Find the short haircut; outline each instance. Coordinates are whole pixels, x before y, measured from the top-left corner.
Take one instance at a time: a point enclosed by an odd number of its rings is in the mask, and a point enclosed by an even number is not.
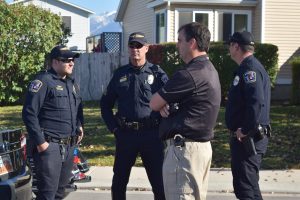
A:
[[[179,28],[178,32],[183,31],[184,31],[185,35],[185,39],[187,42],[191,40],[193,38],[196,40],[198,48],[198,50],[208,52],[210,41],[211,36],[210,32],[206,26],[200,23],[196,22],[192,22],[184,25]]]

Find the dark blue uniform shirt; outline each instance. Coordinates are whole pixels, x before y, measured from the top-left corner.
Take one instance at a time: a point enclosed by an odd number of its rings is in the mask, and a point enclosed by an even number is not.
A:
[[[252,55],[243,60],[238,69],[236,70],[234,80],[231,87],[229,91],[228,100],[226,108],[225,117],[226,124],[229,130],[235,131],[239,128],[242,128],[242,133],[247,134],[251,130],[256,128],[258,124],[265,125],[269,125],[270,121],[269,117],[270,105],[270,94],[271,90],[270,85],[270,79],[266,71],[260,62]]]
[[[160,114],[157,112],[153,112],[149,106],[152,95],[160,89],[168,79],[168,78],[164,71],[158,66],[148,62],[140,69],[135,68],[130,64],[121,67],[117,69],[108,85],[107,90],[103,95],[100,102],[101,108],[101,113],[104,120],[108,128],[111,132],[119,126],[112,110],[114,106],[116,101],[118,102],[117,109],[117,117],[125,118],[129,121],[138,121],[142,119],[149,118],[155,119],[156,118],[160,118]]]
[[[65,137],[76,135],[76,131],[78,127],[83,125],[83,108],[78,86],[71,77],[64,79],[59,78],[54,70],[50,69],[51,70],[39,73],[30,84],[27,92],[22,114],[24,123],[25,123],[30,139],[31,137],[37,146],[45,142],[44,133],[53,137],[60,138],[67,138]]]

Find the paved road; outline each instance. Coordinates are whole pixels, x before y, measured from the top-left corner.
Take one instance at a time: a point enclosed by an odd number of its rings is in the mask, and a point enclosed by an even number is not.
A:
[[[75,192],[70,193],[68,197],[64,199],[67,200],[94,200],[98,199],[105,200],[111,200],[110,191],[103,191],[83,190],[78,190]],[[130,200],[153,200],[153,196],[151,192],[145,191],[147,192],[141,191],[128,191],[127,194],[127,199]],[[269,194],[264,194],[264,200],[299,200],[300,198],[300,194]],[[235,199],[234,195],[231,193],[209,193],[207,199],[208,200],[231,200]]]

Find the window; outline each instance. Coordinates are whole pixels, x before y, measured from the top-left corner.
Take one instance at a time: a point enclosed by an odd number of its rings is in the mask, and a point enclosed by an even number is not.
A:
[[[218,11],[218,22],[219,27],[218,38],[219,41],[226,41],[234,32],[239,31],[251,31],[250,28],[250,11],[238,11],[232,12],[228,11]]]
[[[71,16],[62,16],[62,21],[65,29],[67,29],[68,28],[71,32]]]
[[[156,43],[158,43],[165,42],[166,40],[166,20],[165,13],[157,13],[156,16]]]
[[[209,23],[208,25],[208,13],[195,13],[194,16],[194,20],[195,22],[199,22],[199,23],[203,24],[208,27]]]
[[[185,9],[181,10],[178,10],[176,16],[177,14],[178,26],[176,30],[178,30],[182,25],[193,22],[198,22],[203,24],[207,26],[211,33],[212,35],[213,27],[213,12],[209,10],[205,11],[206,10],[196,11],[192,10],[194,9]],[[177,34],[176,32],[175,38],[177,38]],[[213,37],[211,37],[211,40],[213,40]]]

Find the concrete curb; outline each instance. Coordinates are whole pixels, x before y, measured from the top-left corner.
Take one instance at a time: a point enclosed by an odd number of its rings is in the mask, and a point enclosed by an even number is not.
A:
[[[300,170],[260,170],[260,185],[262,193],[267,194],[300,194]],[[81,183],[75,183],[78,189],[85,190],[110,190],[112,180],[113,172],[112,167],[98,167],[92,166],[86,174],[91,176],[92,178],[91,182]],[[209,184],[208,188],[208,192],[219,193],[233,193],[232,180],[231,170],[227,168],[212,168],[210,172]],[[149,182],[144,167],[133,167],[131,173],[130,178],[127,189],[129,191],[151,191],[151,187]]]

